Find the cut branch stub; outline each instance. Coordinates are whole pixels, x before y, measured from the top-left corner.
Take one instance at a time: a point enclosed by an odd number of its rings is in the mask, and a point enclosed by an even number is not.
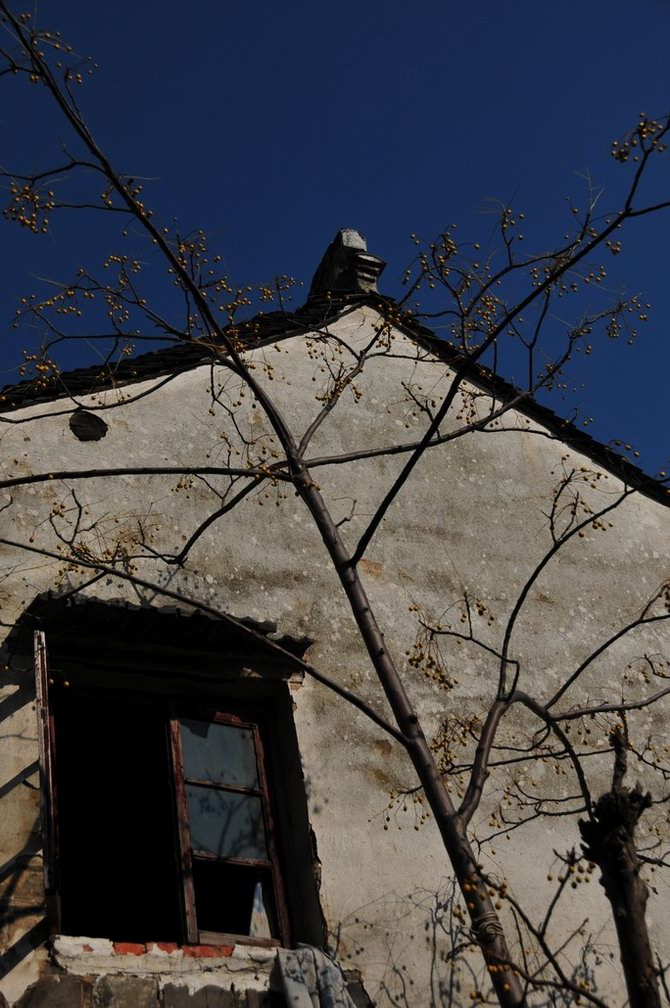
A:
[[[645,915],[648,892],[647,886],[640,874],[640,863],[635,844],[635,829],[642,814],[651,804],[651,795],[643,791],[638,783],[631,789],[621,785],[622,774],[615,772],[612,788],[600,797],[594,806],[591,820],[578,822],[585,856],[598,865],[601,871],[601,882],[611,906],[618,937],[630,1008],[660,1008],[661,1004],[658,983],[658,974],[654,964]]]
[[[605,793],[595,803],[592,820],[579,822],[579,827],[583,842],[585,856],[601,867],[612,858],[620,855],[626,845],[632,843],[634,848],[634,835],[637,824],[642,814],[651,804],[651,795],[642,791],[638,782],[632,789],[623,786]]]

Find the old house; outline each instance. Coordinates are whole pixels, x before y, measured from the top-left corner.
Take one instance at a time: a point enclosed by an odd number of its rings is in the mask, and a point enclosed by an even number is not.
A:
[[[0,941],[0,990],[11,1007],[284,1005],[292,962],[276,951],[301,945],[330,950],[355,1005],[463,1005],[472,1003],[474,959],[468,951],[452,969],[449,959],[461,928],[444,847],[418,798],[411,766],[391,735],[322,681],[327,678],[388,719],[388,710],[331,563],[309,514],[288,484],[267,474],[280,456],[271,428],[238,377],[207,346],[188,344],[158,350],[108,370],[91,368],[5,390],[2,436],[2,629],[4,644],[0,698],[0,849],[3,925]],[[668,623],[661,618],[631,628],[670,573],[670,513],[664,487],[482,368],[471,368],[447,429],[454,430],[513,402],[503,421],[429,448],[393,503],[359,564],[371,604],[429,735],[444,740],[444,716],[455,715],[464,751],[495,692],[499,635],[528,583],[511,651],[524,689],[542,699],[561,692],[575,670],[588,663],[564,704],[612,702],[653,693],[668,646]],[[376,293],[381,264],[354,232],[343,232],[330,248],[302,310],[256,318],[237,337],[298,438],[310,431],[308,458],[346,541],[354,545],[405,460],[400,448],[422,437],[430,402],[445,393],[460,357]],[[536,919],[550,902],[558,855],[580,845],[569,766],[544,752],[532,764],[494,769],[472,826],[489,869]],[[579,973],[598,958],[598,990],[620,992],[621,982],[606,901],[595,881],[565,891],[550,935]],[[594,520],[547,562],[573,481],[581,479]],[[667,699],[630,714],[630,728],[656,752],[661,750]],[[612,763],[604,713],[592,726],[606,755],[590,757],[594,793],[606,786]],[[659,944],[670,922],[661,882],[648,907],[652,936]],[[512,714],[506,739],[521,748],[539,729],[525,711]],[[649,813],[646,849],[664,842],[668,826],[658,809]],[[311,429],[335,382],[361,364],[321,423]],[[426,640],[427,627],[447,627],[453,619],[464,637]],[[517,787],[529,796],[526,810],[513,809]],[[529,820],[506,834],[511,818]],[[466,639],[468,627],[489,649]]]

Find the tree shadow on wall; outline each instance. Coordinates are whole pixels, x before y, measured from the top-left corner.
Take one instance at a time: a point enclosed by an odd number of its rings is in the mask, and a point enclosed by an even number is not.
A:
[[[461,1008],[468,1004],[497,1005],[486,969],[482,965],[478,944],[472,933],[462,899],[454,880],[447,880],[438,891],[418,889],[404,896],[392,891],[347,915],[330,933],[330,950],[344,968],[359,967],[368,991],[376,1008],[415,1008],[419,1003],[425,1008]],[[568,979],[575,984],[587,983],[590,991],[596,993],[596,967],[604,960],[589,937],[573,953]],[[573,1008],[576,993],[568,989],[554,988],[535,989],[529,985],[533,1008]],[[526,937],[524,947],[518,950],[521,960],[531,964],[536,952]]]

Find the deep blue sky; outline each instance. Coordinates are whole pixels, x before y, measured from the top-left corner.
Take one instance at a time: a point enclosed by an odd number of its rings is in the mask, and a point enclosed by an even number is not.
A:
[[[584,173],[604,189],[602,208],[616,209],[628,174],[609,157],[610,142],[634,125],[641,110],[658,116],[670,112],[670,0],[568,0],[551,6],[530,0],[469,4],[442,2],[275,0],[145,0],[108,5],[72,0],[44,0],[35,6],[40,23],[60,28],[80,53],[93,56],[101,68],[80,95],[94,134],[120,169],[155,179],[147,199],[159,218],[208,231],[237,283],[264,281],[281,272],[309,281],[323,251],[339,226],[355,226],[367,236],[370,250],[389,262],[380,289],[399,295],[399,278],[412,254],[411,231],[429,238],[452,222],[460,234],[487,244],[492,228],[487,199],[510,200],[527,215],[527,252],[559,243],[567,226],[566,194],[578,201],[585,193]],[[617,436],[635,445],[648,472],[668,467],[667,407],[670,370],[670,212],[631,227],[621,255],[607,263],[611,291],[641,292],[654,308],[633,349],[600,337],[590,358],[575,365],[576,394],[548,400],[559,413],[576,408],[595,419],[588,429],[604,442]],[[3,269],[0,279],[0,323],[5,340],[0,385],[10,380],[16,339],[6,328],[21,294],[40,291],[40,278],[66,280],[76,265],[100,262],[110,247],[95,223],[55,223],[49,236],[35,238],[2,221]],[[38,170],[51,164],[60,127],[47,118],[35,90],[0,80],[0,161],[6,168]],[[652,199],[670,196],[670,158],[659,162],[650,191]]]

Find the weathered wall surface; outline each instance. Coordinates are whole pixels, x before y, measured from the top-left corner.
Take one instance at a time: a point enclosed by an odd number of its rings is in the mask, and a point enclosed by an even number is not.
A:
[[[456,682],[449,692],[407,663],[417,635],[417,612],[445,623],[459,614],[449,608],[467,593],[488,607],[476,624],[484,641],[497,649],[506,619],[526,579],[551,546],[547,517],[553,488],[569,466],[598,470],[520,415],[510,414],[502,425],[513,430],[470,434],[429,451],[395,502],[361,565],[367,590],[390,650],[405,673],[429,733],[437,730],[444,713],[481,714],[496,692],[497,660],[468,643],[445,645],[445,660]],[[322,873],[321,902],[341,963],[362,968],[368,992],[383,1006],[391,993],[413,1005],[442,1004],[439,992],[445,937],[424,926],[449,891],[450,870],[430,820],[415,831],[414,802],[385,814],[390,793],[414,785],[410,766],[391,738],[323,687],[308,680],[295,695],[295,718]],[[302,503],[279,485],[259,487],[197,541],[183,570],[152,559],[135,561],[138,574],[235,615],[276,622],[280,632],[313,638],[309,660],[385,712],[385,703],[322,544]],[[68,400],[23,409],[1,433],[6,474],[151,465],[245,465],[243,437],[256,441],[249,454],[273,460],[267,422],[227,372],[203,367],[175,378],[156,393],[103,412],[108,433],[98,442],[80,442],[70,430]],[[670,510],[635,494],[607,517],[612,526],[570,541],[532,587],[513,636],[512,654],[520,664],[520,686],[545,700],[593,649],[635,617],[670,571]],[[219,505],[216,494],[201,481],[172,476],[111,477],[77,482],[57,479],[11,490],[12,503],[1,518],[6,537],[58,552],[72,528],[77,500],[82,508],[80,537],[98,557],[121,542],[136,554],[138,522],[155,550],[178,551],[205,516]],[[12,1004],[43,967],[45,952],[23,953],[42,942],[35,720],[31,673],[24,657],[7,656],[0,702],[0,851],[9,921],[0,952],[7,966],[0,986]],[[424,430],[425,418],[406,392],[438,394],[446,388],[445,366],[419,358],[412,342],[396,334],[389,351],[371,357],[363,372],[313,437],[308,455],[314,459],[412,440]],[[296,337],[254,354],[256,368],[299,437],[317,414],[329,371],[371,341],[377,316],[363,307],[332,324],[330,341]],[[554,854],[578,843],[575,819],[538,819],[488,847],[487,861],[536,916],[545,903]],[[313,468],[347,542],[353,545],[407,456],[391,455]],[[69,591],[91,577],[57,561],[0,546],[2,622],[9,628],[36,596],[50,590]],[[622,639],[591,666],[565,704],[613,698],[632,658],[668,651],[668,632],[661,623]],[[586,931],[608,948],[612,940],[599,887],[594,883],[566,896],[561,918],[568,929],[589,918]],[[138,592],[110,577],[84,589],[87,597],[138,602]],[[474,827],[483,837],[506,780],[502,770],[494,772]],[[549,784],[557,797],[575,786],[548,762],[532,768],[533,788]],[[618,481],[602,472],[584,485],[599,507],[620,493]],[[668,932],[667,891],[649,905],[656,940]],[[640,735],[660,733],[667,705],[637,715]],[[533,732],[537,724],[518,713],[506,731]],[[594,765],[593,790],[605,785],[610,762]],[[605,964],[603,981],[621,989],[614,965]],[[227,478],[211,477],[211,486],[227,489]],[[152,382],[126,388],[133,398]]]

